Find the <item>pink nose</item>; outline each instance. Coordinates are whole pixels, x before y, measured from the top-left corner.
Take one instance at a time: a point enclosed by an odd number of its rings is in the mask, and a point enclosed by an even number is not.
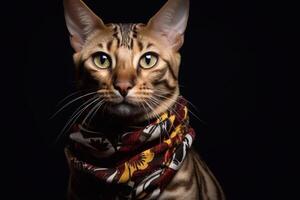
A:
[[[114,84],[115,89],[119,91],[119,92],[123,97],[127,96],[129,90],[132,89],[133,85],[133,84],[128,81],[119,81]]]

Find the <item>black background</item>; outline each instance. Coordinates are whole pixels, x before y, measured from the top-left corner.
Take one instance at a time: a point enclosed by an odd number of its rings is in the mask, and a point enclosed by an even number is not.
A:
[[[295,177],[290,152],[295,151],[292,135],[297,132],[290,130],[290,112],[288,67],[294,65],[289,56],[294,54],[291,48],[295,43],[293,36],[298,34],[296,28],[294,7],[272,2],[255,1],[191,0],[190,17],[185,39],[185,44],[181,50],[183,59],[180,74],[181,93],[196,106],[198,110],[192,110],[204,123],[192,117],[192,125],[197,131],[196,147],[220,182],[229,200],[264,199],[291,199],[295,186],[291,182]],[[71,109],[52,120],[48,120],[50,115],[57,109],[56,104],[73,90],[74,84],[73,75],[72,50],[69,44],[68,33],[64,23],[62,0],[30,1],[14,1],[1,3],[1,41],[8,46],[2,46],[1,86],[3,87],[1,94],[2,132],[2,153],[1,164],[4,168],[4,190],[10,195],[8,199],[22,198],[27,199],[64,199],[66,193],[68,172],[63,152],[63,139],[57,143],[53,143]],[[160,0],[118,1],[114,0],[88,0],[88,5],[106,22],[146,22],[166,1]]]

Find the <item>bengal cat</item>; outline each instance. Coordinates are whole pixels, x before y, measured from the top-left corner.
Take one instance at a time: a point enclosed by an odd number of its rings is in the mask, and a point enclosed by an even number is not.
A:
[[[225,199],[223,192],[219,184],[207,166],[191,148],[195,133],[188,123],[188,112],[185,99],[180,96],[178,81],[180,58],[179,50],[183,44],[189,11],[189,0],[168,0],[161,10],[152,17],[147,24],[106,24],[97,16],[80,0],[64,0],[65,17],[68,30],[70,34],[70,42],[75,52],[73,57],[76,67],[78,84],[81,91],[90,91],[82,96],[84,102],[76,114],[78,119],[70,136],[70,141],[65,150],[70,169],[68,200],[121,199],[198,200],[221,200]]]

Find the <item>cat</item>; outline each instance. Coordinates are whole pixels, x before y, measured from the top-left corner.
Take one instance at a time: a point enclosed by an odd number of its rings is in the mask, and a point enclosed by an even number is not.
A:
[[[151,18],[147,24],[106,24],[88,8],[82,0],[64,0],[64,9],[67,28],[70,34],[70,42],[75,52],[73,57],[76,68],[78,83],[80,90],[94,91],[83,95],[86,99],[80,114],[86,111],[87,115],[78,124],[70,135],[70,144],[66,148],[66,154],[70,168],[68,199],[72,200],[115,199],[148,199],[171,200],[196,199],[224,200],[225,196],[218,182],[205,164],[191,147],[194,134],[193,130],[188,124],[188,118],[184,98],[180,96],[178,81],[180,58],[179,50],[182,46],[189,13],[189,0],[168,0],[164,6]],[[137,128],[146,127],[136,132]]]

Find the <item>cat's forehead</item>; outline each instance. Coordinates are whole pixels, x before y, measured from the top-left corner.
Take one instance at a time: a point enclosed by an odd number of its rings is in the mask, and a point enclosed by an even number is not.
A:
[[[124,36],[125,36],[134,32],[136,33],[137,25],[138,25],[140,24],[132,23],[111,23],[113,24],[109,24],[109,26],[112,26],[115,33],[119,33],[123,35]]]
[[[133,53],[141,52],[145,48],[152,38],[146,37],[144,29],[145,29],[146,25],[141,23],[110,23],[105,25],[107,27],[103,30],[95,30],[94,34],[91,34],[86,42],[82,51],[81,52],[81,59],[85,60],[90,57],[93,53],[100,51],[104,51],[107,53],[112,53],[119,56],[119,52],[126,52],[127,56]]]
[[[120,24],[113,23],[115,24],[110,24],[113,30],[113,36],[118,42],[118,46],[121,47],[126,47],[130,49],[132,48],[134,39],[137,39],[138,35],[138,30],[142,25],[143,24],[129,23],[118,23]]]
[[[87,59],[91,55],[96,52],[104,50],[106,53],[110,53],[115,55],[115,56],[119,55],[119,52],[123,51],[127,53],[127,57],[132,57],[128,55],[136,54],[149,50],[157,52],[163,52],[160,50],[163,49],[167,53],[166,45],[164,45],[164,39],[155,37],[147,28],[147,25],[140,23],[108,23],[110,24],[105,24],[106,28],[102,30],[97,30],[90,36],[85,44],[83,49],[81,52],[81,56],[83,60]]]

